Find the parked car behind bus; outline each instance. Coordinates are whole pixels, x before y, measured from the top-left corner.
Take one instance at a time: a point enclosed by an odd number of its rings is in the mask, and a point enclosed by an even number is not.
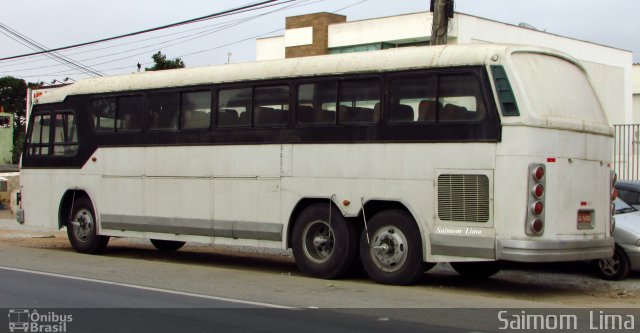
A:
[[[619,198],[614,201],[615,209],[615,229],[613,233],[615,241],[615,248],[613,257],[611,258],[596,260],[598,271],[601,277],[608,280],[621,280],[627,277],[630,271],[640,271],[640,211],[625,202]]]

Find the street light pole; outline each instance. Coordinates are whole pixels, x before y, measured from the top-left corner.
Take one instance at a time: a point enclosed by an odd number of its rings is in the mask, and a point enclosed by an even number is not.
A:
[[[443,45],[447,44],[448,23],[448,19],[453,17],[453,0],[431,0],[430,7],[433,14],[433,19],[431,35],[431,45]]]

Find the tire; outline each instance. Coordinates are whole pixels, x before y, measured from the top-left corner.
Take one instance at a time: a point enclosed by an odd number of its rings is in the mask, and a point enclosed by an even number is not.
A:
[[[412,216],[406,211],[393,209],[380,212],[374,216],[367,224],[369,239],[366,232],[362,232],[360,243],[360,256],[365,269],[370,278],[379,283],[397,285],[405,285],[412,284],[422,277],[429,266],[423,262],[421,237],[416,223]]]
[[[150,239],[151,243],[159,250],[168,252],[175,251],[179,249],[185,245],[185,242],[181,241],[162,240],[154,239]]]
[[[630,268],[630,263],[628,258],[625,252],[619,246],[615,246],[614,253],[613,257],[610,258],[602,259],[596,261],[596,267],[599,274],[603,279],[615,281],[624,279],[628,276]]]
[[[502,269],[503,263],[499,261],[489,261],[487,262],[454,262],[450,263],[453,269],[464,278],[473,279],[485,279],[497,273]]]
[[[359,267],[357,250],[358,236],[358,230],[354,224],[347,222],[337,208],[332,207],[330,222],[329,218],[329,205],[325,203],[317,203],[309,206],[303,210],[297,218],[292,233],[292,245],[293,253],[297,266],[304,274],[320,278],[331,279],[343,277]]]
[[[102,236],[97,234],[97,226],[94,209],[92,204],[88,197],[80,197],[75,200],[72,208],[71,219],[66,223],[68,237],[72,246],[76,251],[81,253],[96,254],[103,252],[107,245],[109,240],[109,236]]]

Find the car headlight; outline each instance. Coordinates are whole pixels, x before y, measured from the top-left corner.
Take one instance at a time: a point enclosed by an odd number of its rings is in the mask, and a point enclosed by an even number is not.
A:
[[[640,247],[640,240],[639,238],[636,242],[636,246]]]

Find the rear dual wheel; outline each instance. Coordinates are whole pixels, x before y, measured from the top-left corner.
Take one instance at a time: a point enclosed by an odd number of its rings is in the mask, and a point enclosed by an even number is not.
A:
[[[317,203],[309,206],[302,211],[296,220],[292,234],[292,247],[295,260],[300,270],[305,274],[316,277],[329,279],[338,278],[357,270],[361,267],[358,261],[358,250],[357,246],[359,230],[353,223],[349,223],[336,208],[330,209],[329,204]]]
[[[366,272],[374,281],[385,284],[404,285],[415,283],[433,264],[423,263],[421,235],[414,219],[409,213],[403,210],[392,209],[381,212],[373,216],[367,225],[368,234],[363,232],[360,241],[360,256]]]

